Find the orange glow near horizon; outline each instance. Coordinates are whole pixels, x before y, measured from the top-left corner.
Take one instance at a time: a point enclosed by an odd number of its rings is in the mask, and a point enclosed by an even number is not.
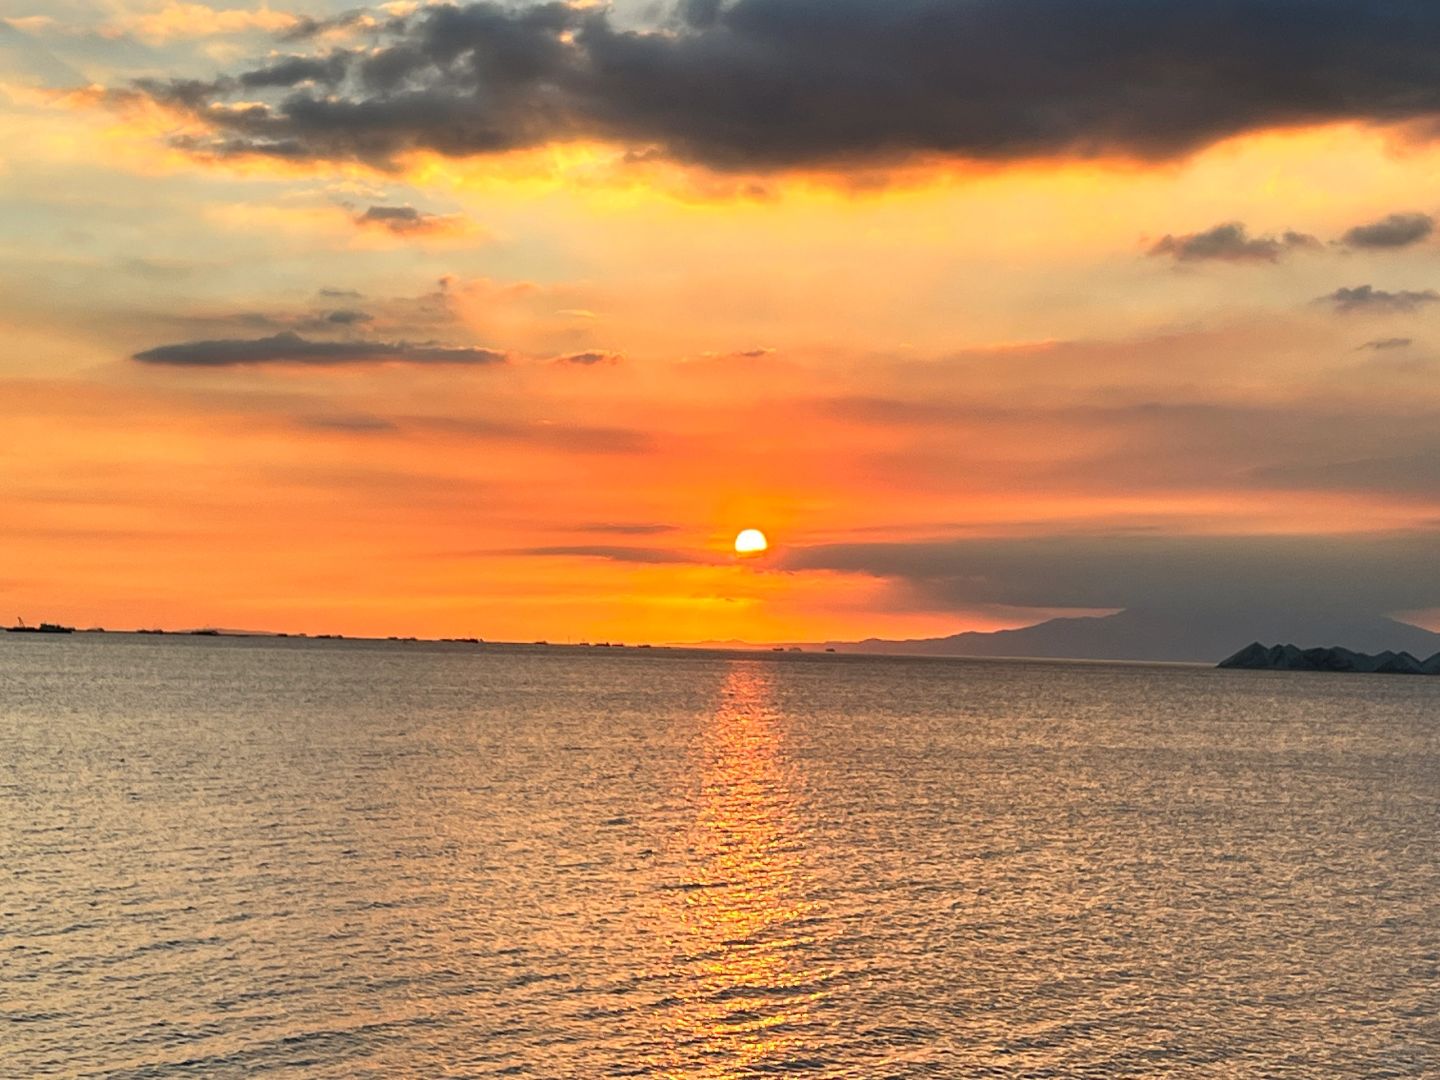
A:
[[[942,159],[723,173],[591,139],[463,159],[414,150],[392,164],[277,157],[197,158],[207,122],[86,70],[85,90],[0,85],[0,191],[19,209],[0,257],[7,343],[0,365],[0,609],[38,623],[532,640],[785,642],[920,637],[1016,627],[1105,604],[1069,607],[966,574],[869,572],[862,548],[973,538],[1340,536],[1433,529],[1440,507],[1421,479],[1434,452],[1433,240],[1382,252],[1345,247],[1348,227],[1429,206],[1440,144],[1354,123],[1251,132],[1166,163],[1068,158],[978,164]],[[174,4],[130,13],[121,2],[112,24],[215,58],[290,16]],[[1182,261],[1148,255],[1159,237],[1200,233],[1239,221],[1257,238],[1304,233],[1318,242],[1270,257]],[[178,343],[260,347],[294,339],[322,360],[146,363],[131,357]],[[1399,301],[1342,313],[1324,298],[1365,283]],[[414,357],[429,344],[495,351],[497,363],[455,364]],[[327,362],[323,353],[377,343],[400,355]],[[778,547],[735,531],[760,521]]]

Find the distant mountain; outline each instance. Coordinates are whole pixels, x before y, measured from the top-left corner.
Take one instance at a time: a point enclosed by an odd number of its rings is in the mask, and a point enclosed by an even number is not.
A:
[[[967,632],[940,638],[823,643],[841,652],[958,656],[1216,662],[1234,653],[1238,642],[1261,640],[1289,642],[1303,649],[1342,644],[1359,652],[1406,651],[1418,656],[1429,656],[1440,650],[1440,634],[1382,616],[1335,617],[1281,613],[1258,615],[1249,613],[1199,614],[1130,610],[1107,616],[1054,619],[1024,628],[991,632]]]

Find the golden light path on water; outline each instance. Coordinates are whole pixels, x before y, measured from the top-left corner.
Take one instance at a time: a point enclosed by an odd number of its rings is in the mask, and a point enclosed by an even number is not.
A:
[[[673,946],[693,975],[682,1005],[672,1014],[667,1053],[658,1065],[669,1075],[703,1079],[747,1073],[762,1062],[795,1056],[803,1052],[803,1031],[812,1003],[824,996],[824,974],[807,966],[806,957],[813,957],[817,909],[807,873],[807,835],[796,805],[792,764],[785,756],[783,719],[774,702],[773,666],[753,663],[730,664],[711,720],[701,731],[696,756],[698,795],[694,819],[686,835],[690,864],[679,925],[674,930]]]

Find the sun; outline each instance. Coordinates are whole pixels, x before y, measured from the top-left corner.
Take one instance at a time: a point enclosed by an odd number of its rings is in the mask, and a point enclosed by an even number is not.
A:
[[[735,538],[734,547],[738,554],[745,555],[762,553],[768,549],[768,542],[763,532],[754,528],[748,528],[741,531]]]

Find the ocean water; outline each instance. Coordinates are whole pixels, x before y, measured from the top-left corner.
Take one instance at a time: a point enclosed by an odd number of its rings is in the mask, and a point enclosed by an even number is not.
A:
[[[1191,667],[180,638],[7,636],[0,651],[0,1075],[132,1078],[186,1076],[445,1077],[1440,1077],[1440,679],[1218,671]]]

